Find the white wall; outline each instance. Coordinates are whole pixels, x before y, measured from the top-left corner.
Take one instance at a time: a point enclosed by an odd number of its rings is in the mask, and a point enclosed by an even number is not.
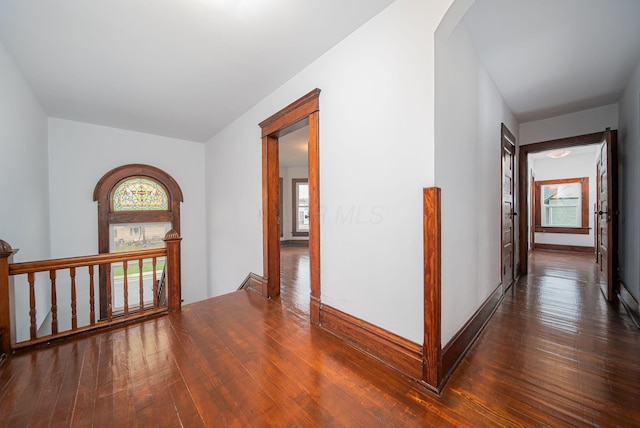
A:
[[[589,177],[589,199],[588,203],[589,221],[590,230],[588,235],[549,233],[535,232],[535,242],[538,244],[549,244],[594,247],[594,231],[593,205],[596,200],[596,150],[594,147],[594,152],[576,155],[570,155],[569,157],[554,159],[550,158],[530,159],[529,166],[535,173],[535,181],[555,180],[555,179]]]
[[[465,323],[501,282],[500,268],[501,176],[501,125],[502,121],[517,136],[518,124],[477,56],[465,26],[461,23],[446,40],[439,40],[436,50],[436,137],[435,156],[437,161],[435,169],[436,186],[442,188],[442,344],[446,343]]]
[[[48,190],[47,141],[47,121],[46,114],[22,77],[2,43],[0,43],[0,217],[0,238],[19,251],[14,258],[14,262],[46,259],[50,257]],[[22,338],[28,331],[28,295],[25,281],[16,281],[16,307],[27,309],[16,313],[17,334]],[[50,299],[44,287],[36,287],[37,292],[36,299],[46,304]],[[46,312],[37,313],[37,323],[42,322]]]
[[[0,182],[0,211],[2,215],[0,225],[0,239],[7,241],[14,248],[19,248],[20,252],[15,257],[15,261],[23,261],[47,258],[50,252],[49,242],[47,140],[47,119],[46,114],[20,74],[4,46],[0,42],[0,112],[0,171],[2,175]]]
[[[620,276],[636,299],[640,299],[640,194],[638,187],[640,180],[640,62],[631,77],[620,101],[619,132],[618,136],[619,148],[619,208],[620,212],[619,253]]]
[[[341,42],[276,91],[211,139],[206,146],[208,223],[210,227],[208,235],[211,284],[213,295],[233,291],[250,271],[262,274],[261,171],[261,144],[258,123],[316,87],[321,89],[320,112],[321,294],[324,303],[420,343],[423,339],[422,187],[434,185],[434,32],[451,1],[398,0]]]
[[[172,176],[182,189],[184,200],[181,206],[182,262],[182,295],[185,303],[207,298],[205,242],[206,235],[204,189],[204,144],[59,119],[49,118],[49,165],[51,236],[52,257],[58,257],[97,254],[97,202],[93,202],[93,191],[99,179],[108,171],[118,166],[133,163],[147,164],[160,168]]]
[[[612,129],[617,129],[618,125],[618,103],[545,119],[520,124],[519,130],[520,138],[520,145],[528,144],[570,137],[604,131],[608,126]]]
[[[293,228],[292,211],[293,198],[292,179],[304,178],[308,178],[308,167],[292,167],[294,166],[280,168],[280,175],[283,180],[283,213],[282,217],[283,233],[281,240],[308,240],[308,236],[293,236],[292,233]]]

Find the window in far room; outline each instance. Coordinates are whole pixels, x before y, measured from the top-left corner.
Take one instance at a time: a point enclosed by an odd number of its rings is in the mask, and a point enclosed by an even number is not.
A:
[[[293,199],[293,230],[292,232],[293,236],[308,236],[309,230],[309,190],[308,179],[292,179]]]
[[[582,178],[571,178],[554,180],[536,181],[535,186],[536,201],[535,206],[535,232],[589,234],[588,197],[589,193],[587,176]]]

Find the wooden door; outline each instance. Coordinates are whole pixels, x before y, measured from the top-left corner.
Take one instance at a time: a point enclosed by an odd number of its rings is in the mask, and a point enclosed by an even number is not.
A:
[[[617,237],[617,191],[616,180],[617,174],[616,167],[616,132],[607,129],[604,133],[597,164],[597,180],[598,198],[597,202],[598,212],[598,220],[597,224],[599,264],[602,275],[602,291],[608,301],[613,301],[616,295]]]
[[[512,284],[514,277],[514,252],[515,244],[514,223],[513,219],[516,214],[514,210],[515,206],[514,201],[515,138],[503,123],[501,135],[502,143],[501,165],[502,171],[501,208],[501,276],[504,291]]]

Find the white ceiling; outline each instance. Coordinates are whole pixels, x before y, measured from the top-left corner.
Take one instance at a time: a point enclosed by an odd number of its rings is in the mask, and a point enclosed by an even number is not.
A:
[[[567,148],[570,152],[567,156],[552,160],[561,162],[563,159],[567,159],[578,156],[586,155],[588,154],[592,156],[594,160],[594,166],[597,153],[599,152],[600,146],[599,144],[588,144],[590,145],[575,146]],[[532,160],[544,159],[548,159],[547,154],[560,151],[557,149],[538,152],[529,153],[528,157]]]
[[[513,113],[521,123],[617,102],[623,89],[640,57],[640,0],[476,0],[464,18],[464,22],[483,62]]]
[[[308,125],[304,127],[279,138],[278,140],[279,158],[279,164],[281,168],[286,167],[295,167],[297,166],[304,167],[308,166],[308,151],[309,129]]]
[[[33,0],[0,0],[0,38],[49,116],[97,124],[196,141],[204,142],[395,0]]]
[[[389,5],[393,0],[0,0],[0,38],[49,116],[203,142],[278,87],[350,33]],[[512,111],[523,122],[616,102],[635,64],[640,60],[640,0],[476,0],[464,20],[481,58]]]

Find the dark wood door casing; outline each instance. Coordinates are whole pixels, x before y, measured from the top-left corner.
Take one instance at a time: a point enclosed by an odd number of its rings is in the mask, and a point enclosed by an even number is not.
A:
[[[94,188],[93,198],[98,204],[98,250],[100,254],[110,252],[109,233],[109,225],[120,223],[170,222],[174,231],[180,236],[180,204],[183,200],[183,194],[181,188],[173,177],[161,169],[150,165],[140,164],[129,164],[114,168],[103,175]],[[140,176],[149,178],[161,184],[166,189],[169,200],[167,210],[159,211],[125,211],[115,212],[112,208],[111,197],[117,185],[127,178]],[[107,310],[106,304],[107,300],[106,295],[106,274],[101,266],[99,276],[100,302],[100,317],[105,319]]]
[[[280,292],[280,283],[278,213],[279,205],[278,138],[308,125],[309,129],[308,155],[309,175],[309,236],[311,304],[310,318],[313,324],[319,324],[320,300],[320,216],[319,193],[319,101],[320,89],[315,89],[281,110],[259,124],[262,130],[263,182],[263,260],[264,276],[267,280],[265,297],[276,297]]]
[[[529,144],[519,146],[518,165],[518,202],[519,212],[523,214],[519,219],[519,236],[523,237],[528,236],[529,230],[527,215],[523,215],[529,212],[529,202],[527,197],[528,189],[528,155],[531,153],[594,144],[600,144],[606,139],[606,132],[599,132]],[[616,129],[610,131],[612,158],[609,165],[613,172],[610,171],[611,176],[612,196],[614,200],[615,207],[617,207],[617,171],[616,143],[617,133]],[[526,239],[521,239],[519,242],[520,275],[526,275],[528,270],[528,243]],[[614,216],[614,228],[615,226],[616,216]],[[615,259],[612,265],[616,265]]]

